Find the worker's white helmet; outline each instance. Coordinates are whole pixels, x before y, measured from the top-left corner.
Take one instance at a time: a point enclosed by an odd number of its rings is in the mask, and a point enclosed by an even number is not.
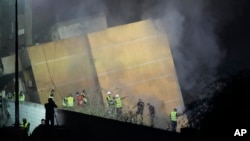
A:
[[[118,93],[117,95],[116,93],[115,97],[119,97]]]
[[[106,93],[109,95],[112,93],[109,91]]]

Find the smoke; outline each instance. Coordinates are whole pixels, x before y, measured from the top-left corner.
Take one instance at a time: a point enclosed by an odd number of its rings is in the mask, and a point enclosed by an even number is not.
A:
[[[210,0],[187,0],[183,1],[179,0],[125,0],[83,0],[85,1],[77,0],[73,1],[65,0],[56,0],[51,3],[54,14],[57,18],[56,20],[63,21],[73,19],[76,17],[86,17],[90,16],[94,13],[102,12],[106,15],[107,21],[109,27],[138,21],[150,18],[155,20],[155,22],[160,30],[164,29],[166,31],[172,52],[177,73],[178,78],[182,89],[186,91],[192,90],[197,86],[197,82],[204,77],[214,79],[218,67],[225,54],[224,50],[221,49],[218,43],[217,36],[214,30],[218,20],[214,18],[216,8],[212,5]],[[205,85],[203,80],[203,84],[199,82],[200,85]],[[223,17],[223,16],[222,15],[216,17]]]
[[[95,12],[105,12],[109,27],[134,22],[141,20],[150,18],[155,20],[155,22],[160,30],[164,29],[166,32],[172,52],[177,74],[182,90],[187,91],[193,90],[206,85],[210,81],[201,79],[214,79],[218,68],[225,54],[225,52],[219,47],[218,38],[214,30],[218,20],[213,17],[213,12],[215,9],[210,0],[188,0],[184,1],[178,0],[135,0],[131,1],[115,0],[108,0],[104,1],[96,0],[86,0],[83,2],[78,2],[72,3],[71,1],[66,3],[64,7],[74,7],[75,10],[67,10],[61,7],[60,9],[56,10],[58,15],[60,15],[65,18],[68,17],[77,17],[90,16]]]
[[[195,89],[199,80],[199,85],[206,85],[201,82],[207,83],[204,81],[200,82],[200,79],[204,78],[208,78],[212,80],[215,76],[217,67],[220,65],[222,58],[223,60],[224,53],[219,46],[218,42],[217,37],[214,30],[215,26],[215,19],[212,18],[210,8],[209,1],[191,0],[182,1],[180,0],[170,0],[166,1],[160,1],[152,7],[149,12],[147,11],[144,13],[143,18],[153,18],[158,28],[165,30],[170,44],[178,78],[182,89],[188,91]]]

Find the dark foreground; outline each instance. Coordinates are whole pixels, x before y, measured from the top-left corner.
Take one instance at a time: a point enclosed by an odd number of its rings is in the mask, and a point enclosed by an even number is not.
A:
[[[107,119],[91,116],[69,111],[62,111],[59,115],[63,116],[64,120],[64,125],[58,125],[54,127],[48,127],[44,126],[34,131],[32,135],[26,138],[23,129],[12,127],[5,127],[0,130],[1,138],[10,141],[52,141],[50,140],[57,141],[62,141],[85,140],[110,140],[108,141],[117,140],[115,141],[122,140],[162,140],[166,141],[193,140],[197,140],[197,135],[196,130],[188,129],[190,130],[184,129],[182,133],[176,133],[164,130],[152,128],[144,126],[128,123]]]

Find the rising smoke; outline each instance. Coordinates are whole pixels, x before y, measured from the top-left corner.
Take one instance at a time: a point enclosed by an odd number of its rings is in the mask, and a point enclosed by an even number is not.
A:
[[[224,51],[219,47],[216,35],[214,31],[216,20],[211,16],[214,10],[210,0],[187,0],[183,1],[179,0],[115,0],[83,0],[85,1],[77,0],[73,1],[65,0],[54,0],[56,1],[50,2],[53,8],[54,16],[56,16],[56,22],[58,22],[72,19],[76,17],[86,17],[90,16],[94,13],[105,12],[109,27],[134,22],[150,18],[155,20],[160,29],[164,29],[166,31],[171,48],[179,81],[183,90],[188,91],[195,89],[199,81],[199,85],[206,85],[199,80],[204,78],[209,78],[212,80],[215,76],[217,68],[224,56]],[[38,29],[44,29],[43,27]],[[158,21],[160,21],[160,25]]]
[[[154,7],[144,13],[143,18],[151,18],[156,19],[157,26],[161,29],[165,29],[171,48],[179,81],[183,90],[186,91],[197,89],[197,86],[203,87],[207,84],[204,83],[209,83],[209,80],[203,81],[199,80],[206,78],[212,81],[215,77],[217,69],[221,62],[224,56],[224,53],[219,46],[216,35],[214,30],[215,26],[215,19],[212,18],[210,9],[210,5],[209,1],[191,0],[182,1],[180,0],[169,0],[167,1],[162,1],[154,5]]]

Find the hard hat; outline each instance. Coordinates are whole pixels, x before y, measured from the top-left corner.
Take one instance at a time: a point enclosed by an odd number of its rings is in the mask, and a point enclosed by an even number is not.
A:
[[[115,97],[119,97],[118,93],[117,95],[116,93]]]
[[[109,90],[107,93],[108,95],[112,93],[110,92]]]

